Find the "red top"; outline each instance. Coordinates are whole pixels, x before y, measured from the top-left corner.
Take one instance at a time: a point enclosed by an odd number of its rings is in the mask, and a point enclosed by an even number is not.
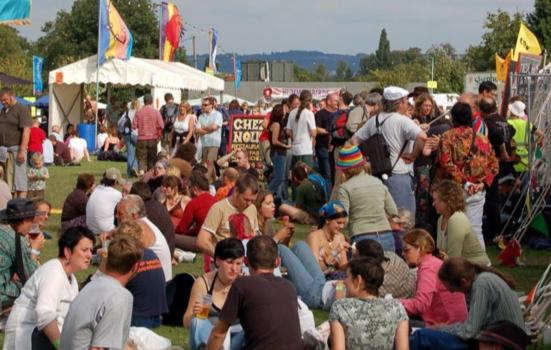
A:
[[[30,152],[34,152],[43,153],[43,149],[42,144],[46,137],[45,133],[41,128],[37,127],[32,127],[30,130],[30,134],[28,146],[28,151]]]
[[[269,141],[269,132],[268,128],[263,128],[263,129],[259,137],[259,142],[268,141]],[[272,113],[268,113],[265,117],[264,120],[269,122],[271,114]]]
[[[157,140],[161,136],[164,125],[160,112],[154,108],[150,105],[146,105],[137,111],[136,115],[132,122],[132,129],[138,129],[138,141]]]
[[[179,223],[175,229],[176,234],[192,236],[197,236],[210,209],[213,204],[216,203],[216,199],[208,192],[204,192],[191,200],[186,206],[182,217]]]

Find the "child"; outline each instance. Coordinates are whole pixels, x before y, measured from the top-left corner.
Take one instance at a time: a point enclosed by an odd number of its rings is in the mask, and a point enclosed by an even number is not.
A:
[[[44,194],[46,186],[46,181],[49,177],[48,169],[44,166],[43,155],[39,153],[34,153],[31,160],[32,167],[28,171],[28,199],[44,199]]]
[[[225,198],[229,195],[231,191],[234,187],[238,177],[239,177],[239,172],[235,169],[230,167],[225,169],[222,174],[222,186],[216,191],[215,200],[219,201]]]
[[[32,128],[30,129],[30,133],[28,145],[28,153],[29,165],[32,166],[30,160],[34,153],[43,154],[43,145],[42,147],[43,142],[46,138],[45,132],[40,128],[40,118],[34,118],[33,121]]]

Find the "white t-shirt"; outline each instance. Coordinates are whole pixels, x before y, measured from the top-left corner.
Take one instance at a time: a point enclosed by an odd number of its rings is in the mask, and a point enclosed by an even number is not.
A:
[[[97,135],[97,140],[96,149],[103,149],[104,144],[106,139],[108,138],[108,134],[106,133],[101,133]]]
[[[312,111],[305,109],[302,111],[298,121],[296,121],[297,108],[290,112],[286,128],[292,131],[293,140],[291,152],[293,156],[309,155],[313,155],[313,149],[312,138],[310,134],[310,130],[316,130],[315,117]]]
[[[422,130],[418,125],[406,116],[398,113],[379,113],[379,124],[383,123],[381,129],[386,141],[390,148],[390,158],[393,165],[406,141],[409,143],[404,152],[407,153],[411,152],[415,140],[417,136]],[[376,132],[376,116],[372,116],[353,136],[364,142]],[[402,174],[413,173],[413,164],[407,164],[400,158],[393,170],[393,174]]]
[[[172,280],[172,259],[168,245],[166,239],[157,226],[145,217],[140,219],[147,224],[154,234],[155,236],[155,242],[149,248],[156,254],[160,261],[162,266],[165,277],[166,282]]]
[[[86,226],[95,234],[99,234],[103,232],[109,231],[115,228],[114,224],[115,212],[116,206],[122,197],[121,192],[112,187],[102,185],[98,185],[94,190],[90,196],[86,206]]]
[[[6,325],[3,349],[31,349],[31,335],[35,327],[42,329],[55,319],[61,333],[62,328],[71,303],[78,294],[78,283],[74,275],[68,278],[59,259],[53,258],[37,269],[31,276],[24,286],[11,311]]]
[[[44,163],[46,164],[50,164],[54,163],[54,150],[53,146],[51,142],[47,137],[43,142],[42,144],[43,150]]]
[[[87,143],[85,139],[77,137],[72,137],[69,142],[68,146],[73,153],[73,161],[79,162],[83,159],[85,152],[87,148]]]

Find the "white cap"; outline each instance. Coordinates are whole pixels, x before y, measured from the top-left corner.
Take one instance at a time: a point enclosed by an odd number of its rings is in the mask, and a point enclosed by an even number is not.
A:
[[[385,88],[383,94],[384,99],[388,101],[394,101],[408,96],[409,93],[410,92],[402,88],[393,86],[388,86],[390,87]]]
[[[512,114],[518,117],[521,117],[525,115],[525,111],[526,105],[521,101],[516,101],[508,105],[508,109],[511,113]]]

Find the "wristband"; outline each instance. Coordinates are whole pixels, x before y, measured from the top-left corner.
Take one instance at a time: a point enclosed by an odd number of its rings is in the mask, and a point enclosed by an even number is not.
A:
[[[40,256],[41,252],[38,250],[34,248],[31,249],[31,254],[32,254],[36,256]]]
[[[55,341],[51,342],[54,348],[55,347],[57,350],[60,346],[60,338],[56,339]]]

